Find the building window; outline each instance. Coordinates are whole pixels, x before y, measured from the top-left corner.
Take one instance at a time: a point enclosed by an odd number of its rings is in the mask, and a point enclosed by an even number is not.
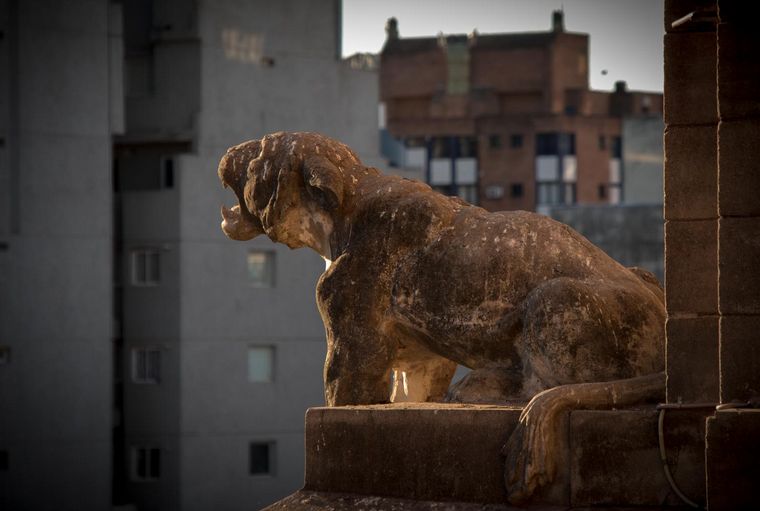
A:
[[[500,185],[490,185],[485,188],[485,194],[486,198],[492,200],[496,200],[501,199],[504,195],[504,187]]]
[[[497,134],[493,134],[489,136],[489,147],[492,149],[497,149],[501,147],[501,139],[499,135]]]
[[[603,197],[600,196],[600,199],[604,199],[608,196],[610,204],[619,204],[623,198],[623,169],[621,160],[617,158],[611,158],[609,166],[609,180],[607,196]]]
[[[599,184],[598,187],[598,197],[601,201],[602,200],[606,199],[607,195],[607,190],[605,185],[603,184]]]
[[[6,365],[10,363],[11,350],[10,346],[0,346],[0,365]]]
[[[612,137],[612,151],[611,158],[622,159],[622,139],[620,136]]]
[[[269,442],[252,442],[249,446],[249,473],[252,475],[274,475],[275,447],[275,442],[271,441]]]
[[[536,135],[536,157],[535,170],[537,207],[572,204],[576,203],[577,161],[575,155],[575,135],[571,133],[542,133]]]
[[[540,133],[536,135],[536,155],[575,155],[575,133]]]
[[[158,384],[160,381],[160,368],[161,352],[158,348],[148,347],[132,348],[132,382],[142,384]]]
[[[446,46],[447,68],[447,83],[446,92],[453,95],[460,94],[467,94],[470,89],[470,79],[469,75],[470,67],[470,55],[467,41],[448,40]]]
[[[162,188],[166,189],[170,189],[174,187],[174,157],[162,157],[161,162],[161,184]]]
[[[9,469],[9,454],[7,450],[0,450],[0,472],[7,472]]]
[[[512,183],[510,187],[510,194],[511,198],[519,198],[523,197],[524,192],[523,185],[522,183]]]
[[[160,279],[160,255],[158,249],[148,248],[136,249],[131,252],[131,266],[132,284],[136,286],[154,286],[158,284]]]
[[[131,454],[131,479],[135,482],[142,482],[155,481],[160,478],[161,458],[161,450],[156,447],[133,447]]]
[[[603,135],[599,135],[598,140],[598,146],[601,151],[606,150],[606,137]]]
[[[248,378],[250,382],[264,383],[274,381],[274,374],[275,348],[272,346],[257,346],[253,347],[249,347],[248,354]]]
[[[256,250],[248,252],[247,261],[249,280],[254,287],[271,288],[275,286],[275,253],[271,251],[263,251]]]
[[[520,148],[523,146],[523,135],[521,134],[512,134],[510,138],[510,144],[511,148],[515,149]]]

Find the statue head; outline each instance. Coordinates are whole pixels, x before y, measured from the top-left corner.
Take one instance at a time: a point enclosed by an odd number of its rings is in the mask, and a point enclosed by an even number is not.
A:
[[[316,133],[292,133],[278,132],[257,140],[248,141],[228,149],[219,164],[218,173],[223,185],[232,189],[239,203],[230,209],[222,207],[222,229],[227,236],[236,240],[248,240],[265,232],[273,241],[285,243],[291,248],[310,247],[329,258],[329,237],[332,232],[335,214],[341,209],[344,201],[344,181],[351,170],[361,162],[346,145]]]

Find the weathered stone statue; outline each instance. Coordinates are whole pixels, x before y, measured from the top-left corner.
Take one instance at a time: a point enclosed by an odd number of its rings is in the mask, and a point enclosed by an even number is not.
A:
[[[571,408],[609,408],[660,398],[664,395],[663,356],[665,316],[662,291],[654,277],[642,270],[624,268],[571,228],[541,215],[520,211],[491,213],[452,197],[445,197],[419,182],[381,174],[377,169],[365,167],[347,146],[317,133],[277,133],[229,148],[217,169],[223,184],[233,190],[240,204],[223,211],[222,229],[231,239],[248,240],[262,233],[293,248],[311,247],[328,262],[317,286],[317,301],[327,334],[327,357],[324,370],[325,399],[330,406],[381,403],[390,401],[485,401],[530,400],[505,450],[507,458],[506,480],[511,502],[522,502],[554,478],[560,448],[559,417]],[[463,381],[448,389],[457,363],[473,369]],[[394,386],[389,396],[392,371]]]

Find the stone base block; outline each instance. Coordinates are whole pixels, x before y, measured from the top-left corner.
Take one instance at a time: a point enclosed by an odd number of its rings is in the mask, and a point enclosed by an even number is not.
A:
[[[504,458],[500,451],[519,420],[521,408],[481,405],[397,404],[359,407],[313,408],[307,412],[305,434],[305,485],[303,490],[273,505],[269,510],[292,509],[410,509],[508,509],[504,484]],[[659,413],[652,407],[638,410],[576,411],[569,414],[564,462],[554,485],[532,502],[530,509],[560,509],[605,508],[610,509],[679,507],[684,505],[673,493],[665,477],[659,456],[657,419]],[[676,410],[667,412],[664,431],[669,468],[681,490],[693,500],[704,504],[704,432],[705,416],[703,412]]]
[[[507,503],[504,483],[504,461],[501,450],[518,421],[520,409],[491,406],[443,405],[415,404],[328,408],[313,408],[307,411],[305,431],[305,490],[369,494],[421,500]]]

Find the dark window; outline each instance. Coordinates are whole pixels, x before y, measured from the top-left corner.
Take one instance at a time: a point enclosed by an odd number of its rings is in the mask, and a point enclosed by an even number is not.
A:
[[[174,158],[168,157],[163,159],[163,180],[162,178],[164,188],[174,188]]]
[[[11,349],[10,346],[0,345],[0,365],[10,364]]]
[[[607,195],[607,192],[606,187],[603,183],[598,186],[598,198],[601,199],[606,199]]]
[[[459,137],[458,157],[463,158],[477,158],[477,139],[472,137]]]
[[[565,110],[565,114],[569,116],[572,116],[577,115],[577,107],[574,105],[566,105]]]
[[[272,474],[272,459],[273,443],[269,442],[256,442],[250,444],[249,457],[249,471],[251,475]]]
[[[9,470],[9,455],[8,451],[4,450],[0,450],[0,472],[5,472]]]
[[[500,148],[501,146],[501,140],[500,136],[496,134],[493,134],[489,136],[489,147],[493,149]]]
[[[600,150],[606,150],[606,137],[603,135],[599,135],[598,141],[598,145]]]
[[[452,145],[450,137],[435,137],[432,141],[431,154],[432,152],[432,158],[452,158]]]
[[[159,448],[137,447],[133,449],[133,458],[132,481],[150,481],[160,479],[160,464],[161,466],[160,455],[161,452]]]
[[[536,135],[536,155],[554,155],[558,154],[558,137],[556,133],[541,133]]]
[[[575,135],[572,133],[540,133],[536,135],[536,155],[575,155]]]
[[[512,183],[510,187],[510,196],[513,198],[518,198],[523,197],[524,192],[522,183]]]
[[[612,137],[612,157],[615,158],[622,159],[622,139],[620,136]]]
[[[523,135],[521,134],[512,134],[510,138],[510,144],[511,148],[521,148],[523,144]]]

